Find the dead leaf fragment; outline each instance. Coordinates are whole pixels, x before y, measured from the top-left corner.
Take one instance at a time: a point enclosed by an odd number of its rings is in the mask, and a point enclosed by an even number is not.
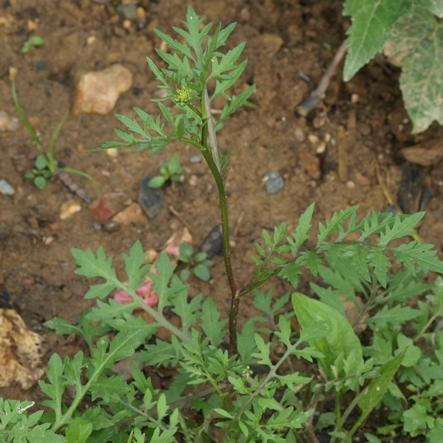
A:
[[[0,309],[0,387],[7,387],[15,383],[19,384],[24,390],[28,389],[38,380],[43,376],[45,370],[41,361],[44,354],[42,347],[43,339],[40,335],[28,330],[22,318],[12,309]]]
[[[320,162],[319,157],[304,151],[299,153],[299,160],[298,165],[302,168],[307,172],[309,176],[316,180],[321,177]]]
[[[408,162],[420,165],[426,167],[435,165],[440,162],[443,158],[443,139],[431,139],[411,147],[405,148],[400,151],[401,154]]]
[[[366,330],[367,326],[365,322],[369,317],[369,315],[367,312],[361,319],[360,316],[361,312],[364,307],[364,304],[361,297],[357,296],[355,300],[350,300],[345,296],[341,296],[340,298],[343,304],[344,311],[349,322],[354,328],[355,333],[358,334]],[[355,323],[358,321],[358,324]]]

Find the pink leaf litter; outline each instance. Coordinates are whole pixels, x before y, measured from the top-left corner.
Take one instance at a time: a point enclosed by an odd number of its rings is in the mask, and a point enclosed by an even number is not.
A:
[[[158,294],[153,290],[152,285],[152,280],[148,278],[147,281],[142,284],[136,291],[136,293],[148,306],[153,307],[157,305],[158,301]],[[122,290],[117,290],[114,295],[114,300],[124,304],[131,303],[133,300],[132,296],[126,291]]]
[[[182,243],[192,244],[192,236],[186,228],[175,233],[167,242],[164,249],[169,255],[172,263],[176,263],[179,255],[180,255],[179,246]],[[148,276],[146,279],[136,291],[136,293],[148,306],[153,307],[157,305],[159,297],[158,295],[152,287],[153,282]],[[126,304],[131,303],[133,300],[132,296],[125,290],[117,290],[114,295],[114,300],[121,303]],[[157,273],[154,265],[150,271],[156,274]]]

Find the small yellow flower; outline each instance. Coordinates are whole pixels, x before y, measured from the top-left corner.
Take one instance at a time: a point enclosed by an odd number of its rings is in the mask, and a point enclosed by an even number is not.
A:
[[[190,101],[191,97],[192,90],[184,86],[182,87],[176,91],[175,98],[176,103],[180,104],[184,104]]]

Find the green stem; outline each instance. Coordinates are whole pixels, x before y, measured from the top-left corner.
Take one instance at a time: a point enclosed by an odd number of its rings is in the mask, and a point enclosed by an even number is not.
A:
[[[436,319],[441,315],[438,314],[434,314],[436,315],[431,316],[427,323],[424,326],[419,333],[414,339],[414,341],[416,344],[418,340],[423,337],[426,331]]]
[[[342,425],[341,410],[341,404],[342,392],[338,392],[335,399],[335,405],[336,425],[336,429],[339,433],[342,429]]]
[[[49,163],[48,167],[52,174],[54,174],[56,170],[56,163],[54,151],[55,145],[56,140],[61,129],[67,117],[67,113],[59,123],[51,138],[49,146],[48,155]]]
[[[363,396],[367,393],[366,389],[364,389],[357,395],[356,395],[347,408],[343,414],[341,420],[342,426],[343,426],[346,420],[355,407]],[[350,432],[349,433],[349,437],[352,437],[359,427],[363,421],[365,417],[363,414],[361,416],[354,425]]]
[[[237,354],[237,318],[240,298],[233,274],[230,251],[229,236],[229,226],[227,200],[223,180],[221,175],[211,155],[207,149],[200,149],[214,177],[218,190],[222,227],[223,249],[224,263],[231,294],[231,308],[229,318],[230,351],[231,355]]]
[[[182,140],[192,144],[200,150],[215,180],[218,192],[221,217],[222,229],[223,249],[224,263],[231,295],[231,305],[229,319],[230,354],[234,355],[238,353],[237,346],[237,321],[240,299],[232,268],[229,239],[229,225],[227,199],[223,179],[219,165],[218,154],[215,137],[215,130],[212,128],[211,134],[208,134],[209,121],[211,116],[207,114],[208,101],[207,96],[204,94],[201,100],[202,123],[203,122],[201,138],[201,144],[189,139]],[[212,141],[212,153],[210,152],[211,148],[208,142],[208,136]]]
[[[44,156],[46,160],[46,157],[41,142],[28,120],[24,112],[21,107],[20,103],[19,103],[17,94],[15,80],[12,80],[12,95],[15,107],[22,121],[35,143],[37,144],[40,155]]]

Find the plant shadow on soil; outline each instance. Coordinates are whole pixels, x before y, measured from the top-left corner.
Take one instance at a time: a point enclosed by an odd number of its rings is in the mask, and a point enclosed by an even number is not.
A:
[[[232,257],[237,280],[246,283],[253,269],[250,257],[263,229],[271,229],[284,220],[293,231],[300,214],[311,202],[316,201],[316,222],[349,205],[359,204],[362,216],[372,209],[383,211],[388,205],[376,174],[376,163],[388,179],[394,196],[401,179],[401,163],[396,156],[397,150],[421,139],[411,135],[398,86],[398,72],[380,58],[365,68],[349,83],[342,83],[339,73],[334,77],[323,103],[306,118],[297,117],[293,110],[314,89],[344,38],[348,21],[341,16],[342,1],[270,0],[251,2],[244,0],[193,0],[193,8],[209,22],[238,23],[229,45],[247,42],[244,58],[249,60],[243,81],[258,85],[253,99],[257,109],[245,108],[236,114],[219,134],[221,150],[231,150],[231,166],[227,183],[233,246]],[[121,150],[115,159],[103,153],[84,153],[113,137],[113,128],[119,124],[113,115],[80,114],[68,117],[56,145],[56,157],[70,167],[85,171],[101,183],[104,199],[119,212],[136,199],[141,178],[157,174],[159,163],[179,154],[184,170],[184,181],[165,190],[163,209],[153,221],[146,218],[111,232],[99,228],[84,202],[81,212],[66,220],[59,220],[60,205],[73,197],[60,181],[52,179],[44,190],[37,190],[22,174],[32,168],[37,151],[22,125],[15,132],[1,132],[0,177],[12,184],[16,191],[14,197],[0,196],[0,282],[29,327],[46,338],[48,358],[55,351],[62,356],[75,354],[81,346],[74,338],[56,336],[41,325],[56,316],[74,322],[81,310],[93,304],[83,299],[88,285],[84,278],[74,274],[75,264],[70,252],[71,247],[96,250],[101,244],[113,258],[119,275],[124,278],[122,254],[139,238],[145,248],[161,249],[167,239],[186,222],[197,246],[219,221],[216,190],[208,169],[203,163],[191,163],[190,158],[197,153],[192,147],[173,144],[152,159],[145,154],[134,156]],[[48,141],[57,124],[70,107],[76,76],[83,71],[103,69],[116,62],[126,65],[134,75],[133,89],[121,96],[113,112],[133,117],[134,105],[156,115],[156,105],[148,101],[158,93],[157,84],[145,61],[146,56],[158,59],[153,49],[161,43],[153,32],[153,27],[169,32],[171,26],[180,26],[187,4],[176,0],[140,1],[147,13],[147,24],[139,30],[134,23],[125,28],[122,20],[106,2],[84,0],[36,3],[30,0],[16,0],[6,9],[15,19],[6,26],[0,27],[0,75],[1,109],[16,116],[7,75],[10,65],[18,69],[17,86],[21,106],[37,127],[43,140]],[[423,171],[424,180],[434,195],[420,229],[421,236],[440,251],[443,220],[440,211],[442,172],[433,168]],[[224,315],[229,312],[229,292],[224,276],[223,259],[217,255],[209,284],[192,280],[192,295],[199,293],[213,297]],[[44,37],[46,43],[24,55],[19,50],[29,36],[26,30],[29,19],[38,25],[35,33]],[[279,194],[266,195],[262,176],[268,171],[278,171],[286,182]],[[26,392],[13,387],[0,390],[3,397],[41,401],[44,397],[35,386]],[[337,132],[340,125],[353,140],[344,159],[337,154]],[[255,312],[249,295],[241,304],[239,322],[240,326]],[[275,281],[271,287],[276,297],[291,289]],[[434,137],[443,134],[439,126],[432,126],[423,137]],[[345,162],[348,177],[338,175],[338,162]],[[383,422],[383,412],[375,412],[373,424]],[[93,185],[79,179],[90,193],[94,193]],[[180,220],[170,210],[170,206],[183,216]],[[356,131],[350,130],[352,119],[356,119]]]

